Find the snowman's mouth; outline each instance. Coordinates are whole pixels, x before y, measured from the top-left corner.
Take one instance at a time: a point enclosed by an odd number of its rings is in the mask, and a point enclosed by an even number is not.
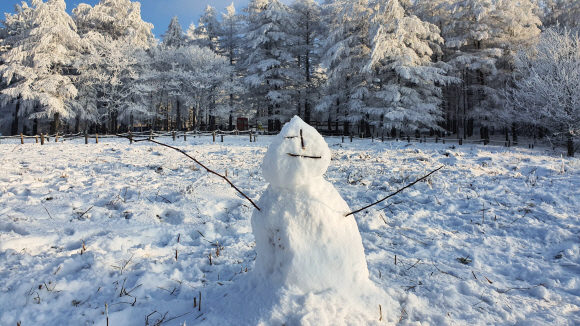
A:
[[[289,153],[286,154],[293,157],[309,158],[314,159],[320,159],[323,157],[319,156],[313,156],[301,155]]]

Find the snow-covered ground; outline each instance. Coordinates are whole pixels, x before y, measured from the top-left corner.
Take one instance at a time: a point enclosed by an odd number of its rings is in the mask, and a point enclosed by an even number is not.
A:
[[[58,143],[17,145],[18,139],[0,144],[0,325],[107,325],[107,309],[109,325],[191,325],[215,324],[221,314],[227,314],[228,300],[247,300],[248,309],[235,311],[243,322],[245,314],[263,315],[264,325],[298,325],[310,315],[341,314],[341,306],[323,293],[305,295],[291,293],[274,308],[280,311],[256,311],[251,303],[260,299],[230,295],[253,271],[256,255],[250,220],[254,208],[222,180],[209,174],[177,151],[148,143],[129,144],[125,139],[101,139],[99,144],[84,145],[84,139]],[[374,202],[445,163],[443,170],[379,205],[355,215],[362,237],[371,280],[395,301],[382,308],[382,321],[378,307],[368,308],[377,314],[364,317],[376,324],[425,325],[580,325],[580,159],[562,158],[551,151],[472,145],[362,141],[341,143],[341,138],[327,138],[333,157],[326,176],[353,210]],[[213,144],[210,137],[159,141],[180,147],[217,172],[224,174],[255,202],[267,186],[261,171],[261,161],[272,138],[260,135],[256,143],[234,136]]]

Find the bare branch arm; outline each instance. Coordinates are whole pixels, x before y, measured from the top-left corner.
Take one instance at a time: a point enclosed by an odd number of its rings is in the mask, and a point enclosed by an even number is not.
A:
[[[433,171],[412,183],[402,188],[380,200],[376,202],[364,207],[360,209],[349,213],[344,216],[347,216],[352,215],[356,213],[360,212],[385,200],[395,195],[412,186],[418,182],[428,177],[432,174],[436,172],[444,167],[444,165]]]

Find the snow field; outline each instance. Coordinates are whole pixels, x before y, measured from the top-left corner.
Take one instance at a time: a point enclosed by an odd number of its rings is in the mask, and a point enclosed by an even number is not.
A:
[[[0,150],[0,325],[31,324],[54,325],[106,325],[106,301],[110,325],[214,325],[234,316],[263,325],[323,325],[342,318],[345,324],[474,325],[572,325],[580,323],[579,183],[580,162],[543,151],[489,146],[460,146],[398,142],[372,143],[368,140],[340,144],[340,138],[327,138],[333,156],[325,177],[353,210],[377,200],[445,163],[445,169],[379,205],[354,215],[363,241],[370,277],[384,295],[381,322],[378,306],[363,306],[373,300],[338,297],[328,292],[303,293],[299,288],[286,288],[275,294],[252,278],[256,255],[250,220],[254,208],[222,180],[203,171],[179,152],[149,143],[130,144],[122,139],[102,139],[100,144],[85,145],[83,140],[38,145],[1,142]],[[261,173],[261,163],[272,137],[258,136],[258,143],[249,143],[245,137],[226,137],[224,143],[212,143],[210,138],[159,141],[180,147],[215,171],[224,174],[255,202],[268,186]]]

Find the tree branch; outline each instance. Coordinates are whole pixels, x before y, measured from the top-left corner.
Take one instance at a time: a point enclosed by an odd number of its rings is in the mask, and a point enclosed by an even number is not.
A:
[[[412,186],[418,182],[428,177],[432,174],[443,168],[446,165],[442,166],[419,179],[418,179],[414,182],[402,188],[380,200],[376,202],[364,207],[360,209],[349,213],[344,216],[347,216],[352,215],[356,213],[360,212],[385,200],[395,195]]]
[[[134,140],[134,142],[139,142],[146,141],[155,143],[175,150],[181,153],[189,158],[195,162],[203,168],[208,172],[213,174],[223,179],[227,182],[237,191],[245,198],[257,209],[260,211],[260,208],[247,196],[231,182],[228,178],[213,171],[208,168],[197,160],[178,148],[161,143],[154,140],[148,139],[143,139],[139,140]],[[116,134],[118,137],[127,138],[129,137]]]

